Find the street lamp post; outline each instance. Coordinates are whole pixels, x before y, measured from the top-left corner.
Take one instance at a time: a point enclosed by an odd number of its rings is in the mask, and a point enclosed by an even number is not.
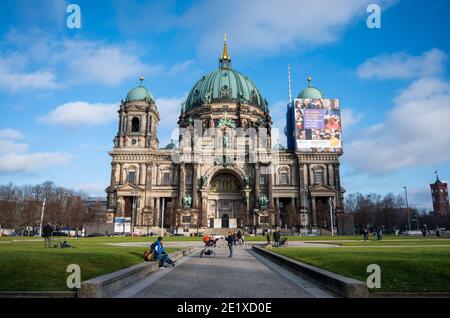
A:
[[[132,210],[131,222],[130,226],[131,236],[135,235],[134,234],[134,223],[136,215],[137,203],[137,197],[134,197],[133,201]]]
[[[41,211],[40,225],[39,236],[42,236],[43,226],[44,212],[46,200],[46,198],[44,198],[43,201]]]
[[[405,192],[406,206],[407,210],[408,224],[408,231],[411,231],[410,217],[409,212],[408,198],[407,193],[407,187],[405,186],[403,187]]]

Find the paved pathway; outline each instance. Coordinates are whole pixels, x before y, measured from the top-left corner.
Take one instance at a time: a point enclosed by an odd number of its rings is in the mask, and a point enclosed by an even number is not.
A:
[[[167,267],[150,275],[138,283],[120,292],[116,297],[125,297],[156,298],[160,297],[179,298],[197,298],[201,297],[228,298],[234,297],[239,298],[259,298],[278,297],[282,298],[315,297],[334,297],[333,295],[306,279],[283,268],[261,256],[256,254],[249,248],[235,248],[233,258],[228,258],[225,247],[217,247],[215,258],[199,258],[199,248],[189,255],[179,260],[176,267]]]
[[[289,241],[288,244],[289,247],[311,247],[320,248],[337,247],[341,247],[340,245],[329,243],[312,242],[296,241]],[[197,246],[199,247],[204,246],[204,243],[200,241],[188,241],[172,242],[163,242],[165,247],[176,247],[180,248],[188,246]],[[115,246],[138,247],[149,247],[152,242],[123,242],[121,243],[106,243],[104,244]],[[266,242],[256,241],[250,241],[246,243],[247,246],[256,245],[264,245]],[[226,241],[222,239],[218,243],[218,247],[226,247]]]

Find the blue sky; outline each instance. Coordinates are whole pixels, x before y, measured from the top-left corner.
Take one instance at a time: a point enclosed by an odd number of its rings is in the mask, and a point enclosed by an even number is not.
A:
[[[0,3],[0,183],[32,184],[52,180],[57,184],[83,190],[93,195],[102,195],[110,176],[110,159],[108,155],[118,124],[116,111],[120,101],[137,84],[139,75],[145,76],[145,84],[155,97],[162,119],[159,130],[160,146],[166,145],[177,120],[180,104],[196,81],[204,74],[216,68],[221,50],[223,33],[227,31],[232,67],[251,77],[269,103],[275,126],[284,129],[284,115],[287,98],[287,65],[291,64],[293,96],[306,86],[306,76],[312,76],[314,85],[327,97],[340,99],[343,111],[344,137],[344,155],[342,159],[342,183],[347,192],[403,193],[403,185],[408,187],[411,204],[426,208],[431,206],[429,186],[437,168],[442,181],[450,177],[450,86],[448,65],[450,20],[446,16],[450,8],[448,1],[397,1],[333,0],[313,1],[230,0],[226,1],[75,1],[81,7],[81,29],[68,29],[66,23],[68,2],[63,0],[28,1],[7,0]],[[378,3],[381,7],[381,29],[369,29],[366,24],[368,3]]]

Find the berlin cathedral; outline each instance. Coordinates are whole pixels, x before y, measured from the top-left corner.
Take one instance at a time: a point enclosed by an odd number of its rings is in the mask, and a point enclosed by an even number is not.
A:
[[[160,113],[153,96],[143,83],[130,91],[120,105],[118,131],[114,139],[114,149],[108,153],[112,157],[110,185],[107,189],[107,222],[113,222],[117,219],[129,220],[131,232],[138,234],[160,231],[189,235],[200,232],[219,233],[221,229],[241,229],[249,233],[260,233],[268,229],[281,228],[294,228],[296,232],[340,229],[340,219],[343,215],[343,189],[340,184],[340,157],[343,151],[309,151],[296,147],[296,137],[295,110],[292,102],[287,106],[285,134],[288,140],[287,148],[278,143],[272,144],[272,122],[268,103],[252,80],[232,67],[225,38],[223,51],[217,69],[203,76],[194,84],[180,110],[178,144],[173,142],[161,148],[158,139],[158,123],[164,112]],[[312,86],[309,78],[309,85],[299,93],[298,100],[323,100],[322,92]]]

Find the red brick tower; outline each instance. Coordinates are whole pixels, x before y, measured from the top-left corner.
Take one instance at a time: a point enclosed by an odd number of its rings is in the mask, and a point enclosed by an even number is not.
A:
[[[432,197],[433,206],[433,210],[435,214],[441,216],[450,214],[449,213],[449,207],[448,192],[447,183],[444,183],[440,181],[438,176],[436,172],[436,182],[430,185]]]

